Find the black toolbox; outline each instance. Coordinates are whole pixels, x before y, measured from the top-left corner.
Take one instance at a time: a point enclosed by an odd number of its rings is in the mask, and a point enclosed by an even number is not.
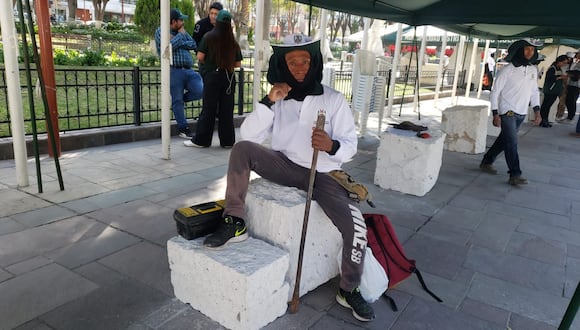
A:
[[[217,228],[220,222],[225,205],[225,200],[219,200],[217,201],[204,203],[192,206],[177,209],[174,213],[174,218],[176,222],[177,230],[178,234],[184,238],[190,240],[213,233]]]

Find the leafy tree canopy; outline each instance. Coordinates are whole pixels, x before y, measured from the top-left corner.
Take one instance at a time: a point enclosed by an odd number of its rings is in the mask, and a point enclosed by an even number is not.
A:
[[[143,34],[152,38],[153,38],[156,30],[160,24],[160,0],[138,0],[136,6],[134,18],[135,23]],[[179,8],[182,13],[190,17],[185,22],[185,30],[192,34],[195,22],[194,13],[195,13],[192,1],[190,0],[170,0],[170,8]]]

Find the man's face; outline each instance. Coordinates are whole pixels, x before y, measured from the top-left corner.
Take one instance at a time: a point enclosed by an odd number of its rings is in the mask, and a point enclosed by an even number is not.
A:
[[[214,8],[211,8],[209,12],[210,23],[213,25],[217,24],[216,23],[216,19],[219,12],[220,11]]]
[[[535,47],[533,46],[525,46],[524,49],[524,56],[527,60],[531,60],[535,52]]]
[[[285,60],[288,68],[291,73],[296,81],[303,82],[310,67],[310,62],[311,58],[309,52],[304,50],[295,50],[285,54]]]
[[[184,21],[180,19],[176,19],[178,20],[172,20],[171,23],[171,29],[175,31],[177,31],[181,29],[184,25]]]

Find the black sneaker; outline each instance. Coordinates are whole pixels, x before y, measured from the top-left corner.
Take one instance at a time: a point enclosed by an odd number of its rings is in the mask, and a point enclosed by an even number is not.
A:
[[[216,232],[207,237],[204,241],[203,246],[211,248],[217,248],[229,243],[241,242],[248,239],[247,228],[243,219],[236,217],[228,215],[224,217],[223,221],[218,228]]]
[[[181,129],[179,130],[179,134],[178,132],[179,137],[186,139],[190,139],[194,136],[193,135],[189,127],[185,127],[187,128]]]
[[[338,294],[337,292],[336,298],[337,302],[344,307],[352,309],[352,313],[355,318],[360,321],[367,322],[373,320],[375,316],[374,312],[370,304],[366,302],[360,293],[359,288],[355,288],[352,292],[348,292],[340,288]]]

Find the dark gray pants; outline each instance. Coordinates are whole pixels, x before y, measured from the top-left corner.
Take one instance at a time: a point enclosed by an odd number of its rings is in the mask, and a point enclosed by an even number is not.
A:
[[[245,200],[249,184],[250,171],[254,171],[263,178],[278,184],[297,188],[306,191],[308,187],[310,170],[294,163],[281,153],[249,141],[241,141],[234,145],[230,157],[227,177],[226,202],[225,214],[245,218]],[[349,291],[359,286],[362,272],[366,245],[366,227],[360,211],[353,200],[349,198],[346,190],[329,176],[322,173],[317,173],[314,184],[313,198],[321,207],[342,235],[343,241],[341,289]]]

